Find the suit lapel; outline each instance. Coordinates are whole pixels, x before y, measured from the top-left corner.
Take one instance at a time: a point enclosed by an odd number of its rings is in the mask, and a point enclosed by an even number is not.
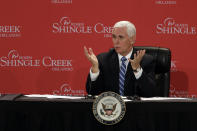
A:
[[[114,53],[112,53],[112,56],[110,60],[110,69],[112,69],[112,71],[113,77],[112,75],[113,83],[113,87],[115,88],[115,92],[119,92],[119,73],[120,69],[119,64],[118,54],[114,51]],[[128,86],[129,85],[129,81],[135,81],[136,78],[135,78],[131,65],[131,64],[129,61],[127,68],[125,79],[125,85],[124,83],[125,93],[128,88],[130,90]],[[133,52],[130,58],[133,59],[134,57],[134,53],[136,53],[136,49],[134,48],[133,47]]]
[[[119,92],[119,80],[118,82],[119,78],[119,71],[120,67],[119,69],[119,63],[118,56],[116,52],[115,51],[112,55],[111,59],[110,60],[110,64],[112,71],[113,76],[112,74],[113,84],[114,82],[113,88],[115,88],[115,91],[118,92]]]
[[[124,87],[125,89],[128,88],[129,81],[133,80],[134,81],[136,79],[134,75],[133,70],[131,66],[131,65],[130,61],[128,64],[126,73],[125,78],[125,82]],[[134,57],[134,53],[136,53],[135,47],[134,49],[133,47],[133,52],[130,58],[133,59]]]

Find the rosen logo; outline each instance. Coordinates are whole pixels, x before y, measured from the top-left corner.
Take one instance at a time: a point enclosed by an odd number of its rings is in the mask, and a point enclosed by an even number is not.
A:
[[[51,0],[51,3],[58,4],[72,4],[72,0]]]
[[[59,90],[57,90],[53,91],[53,94],[55,95],[59,95],[74,96],[84,96],[85,95],[85,91],[83,90],[73,90],[69,84],[65,83],[62,85],[61,86]]]
[[[104,37],[111,37],[111,34],[113,27],[107,26],[102,23],[97,23],[92,26],[93,25],[85,25],[85,23],[81,22],[72,22],[70,18],[65,16],[60,19],[58,23],[53,23],[52,26],[52,32],[56,34],[58,33],[61,34],[91,34],[95,32],[95,33],[100,34],[104,34]]]
[[[156,0],[155,3],[155,4],[164,5],[175,5],[176,3],[176,1],[174,0]]]
[[[21,28],[23,27],[19,26],[12,25],[8,26],[7,25],[5,26],[0,26],[0,37],[10,37],[8,38],[13,37],[21,37]]]
[[[15,59],[19,57],[19,55],[17,51],[15,50],[11,50],[8,54],[8,58],[13,59]]]
[[[156,33],[159,34],[173,34],[188,35],[196,35],[196,27],[192,26],[187,25],[189,24],[182,24],[176,23],[175,19],[173,18],[167,17],[169,18],[165,18],[163,22],[163,24],[157,24],[156,29]]]
[[[60,21],[61,24],[64,25],[69,25],[71,22],[69,18],[67,17],[62,17]]]
[[[47,67],[52,67],[50,68],[54,71],[72,71],[73,69],[72,64],[72,60],[65,60],[55,59],[49,56],[44,56],[43,58],[39,59],[33,59],[33,57],[31,56],[23,56],[19,55],[18,51],[16,50],[11,50],[10,52],[9,50],[8,56],[4,56],[0,57],[0,67],[38,67],[42,66]]]

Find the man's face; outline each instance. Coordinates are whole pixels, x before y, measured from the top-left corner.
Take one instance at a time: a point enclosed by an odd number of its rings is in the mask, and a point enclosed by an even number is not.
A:
[[[112,40],[114,44],[115,51],[123,56],[126,56],[131,50],[133,46],[132,45],[132,41],[133,41],[131,37],[128,36],[127,32],[127,28],[125,27],[116,27],[118,28],[114,28],[112,32]]]

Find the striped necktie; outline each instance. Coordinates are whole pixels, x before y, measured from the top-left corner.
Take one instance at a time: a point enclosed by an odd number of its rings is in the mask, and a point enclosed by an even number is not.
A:
[[[122,63],[120,68],[119,77],[119,92],[122,97],[124,94],[124,83],[125,79],[126,67],[125,61],[127,60],[126,57],[123,56],[121,59]]]

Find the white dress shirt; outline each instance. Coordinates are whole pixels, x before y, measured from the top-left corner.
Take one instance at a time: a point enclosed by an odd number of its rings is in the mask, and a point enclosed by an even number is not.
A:
[[[96,72],[98,73],[93,73],[90,68],[90,75],[91,81],[94,81],[98,78],[100,71]],[[129,53],[129,54],[125,56],[127,59],[125,62],[126,66],[126,71],[129,63],[129,60],[127,60],[131,57],[133,50],[133,48]],[[141,77],[143,70],[141,67],[140,70],[138,72],[134,72],[134,74],[137,80],[138,79]],[[119,62],[119,66],[120,68],[122,63],[121,59],[123,56],[119,54],[118,55]]]

